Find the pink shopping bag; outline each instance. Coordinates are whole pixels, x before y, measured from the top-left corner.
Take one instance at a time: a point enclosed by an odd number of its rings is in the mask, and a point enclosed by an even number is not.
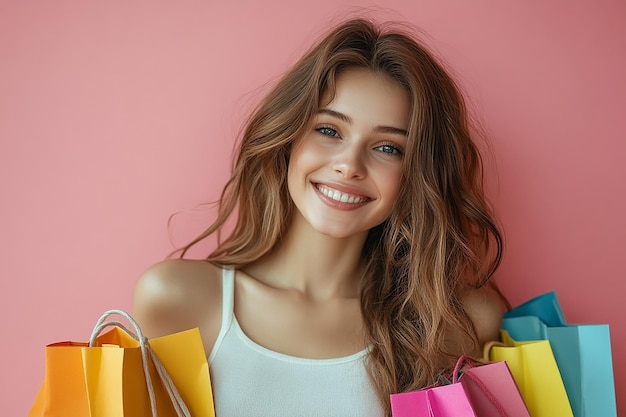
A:
[[[516,384],[505,362],[493,362],[485,365],[477,366],[465,357],[461,357],[458,362],[453,374],[451,383],[410,392],[394,394],[390,397],[393,417],[530,417]]]

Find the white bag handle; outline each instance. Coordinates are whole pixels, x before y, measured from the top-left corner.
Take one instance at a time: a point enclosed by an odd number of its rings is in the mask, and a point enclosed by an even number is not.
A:
[[[143,334],[138,324],[129,314],[122,310],[108,310],[100,317],[95,326],[90,338],[89,345],[91,347],[95,346],[95,342],[97,337],[105,328],[113,326],[121,329],[139,342],[141,352],[143,369],[146,381],[147,388],[150,399],[151,408],[153,417],[157,417],[156,399],[151,377],[149,371],[149,366],[148,359],[151,359],[159,376],[165,387],[178,417],[192,417],[187,407],[162,363],[151,348],[147,339]],[[112,320],[107,321],[107,318],[112,315],[120,315],[127,319],[133,328],[134,332],[130,330],[120,322]]]

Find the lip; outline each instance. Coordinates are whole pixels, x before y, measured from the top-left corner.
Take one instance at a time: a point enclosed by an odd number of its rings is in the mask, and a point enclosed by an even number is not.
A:
[[[311,184],[315,192],[324,203],[329,206],[336,209],[348,211],[358,209],[375,199],[367,195],[363,194],[362,190],[356,189],[356,188],[334,183],[312,182]],[[342,202],[333,199],[323,194],[318,188],[318,184],[338,191],[344,193],[364,198],[365,200],[359,203]]]

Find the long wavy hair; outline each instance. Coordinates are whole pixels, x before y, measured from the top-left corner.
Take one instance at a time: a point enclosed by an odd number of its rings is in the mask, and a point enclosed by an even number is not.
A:
[[[468,287],[479,287],[486,284],[501,261],[502,237],[484,196],[481,158],[474,142],[463,97],[453,79],[433,55],[415,39],[402,30],[385,28],[365,19],[353,19],[338,25],[296,63],[277,83],[252,114],[243,131],[232,175],[222,192],[216,222],[180,251],[181,258],[194,245],[213,234],[218,236],[218,246],[207,258],[211,263],[243,267],[269,256],[286,231],[294,209],[286,184],[288,162],[294,141],[303,134],[320,104],[320,99],[325,92],[334,93],[337,76],[350,67],[367,69],[396,81],[409,93],[411,106],[400,194],[390,218],[369,232],[362,254],[367,269],[361,290],[361,307],[369,340],[368,372],[381,402],[389,413],[389,394],[418,389],[433,383],[462,353],[477,352],[480,348],[475,329],[461,302],[461,296]],[[230,218],[236,220],[229,234],[223,240],[221,233]],[[450,331],[455,334],[455,343],[450,342]]]

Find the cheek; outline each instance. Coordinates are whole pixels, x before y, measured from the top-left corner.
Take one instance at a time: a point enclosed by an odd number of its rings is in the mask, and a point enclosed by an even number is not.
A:
[[[288,163],[287,180],[288,189],[290,193],[294,192],[301,183],[306,180],[306,175],[308,171],[308,167],[311,165],[309,148],[303,143],[305,141],[300,141],[299,143],[295,144],[291,152]]]
[[[381,183],[384,188],[384,192],[388,195],[388,197],[394,198],[398,196],[400,192],[401,185],[403,180],[403,173],[401,167],[390,170],[381,178]]]
[[[294,163],[294,154],[292,153],[289,160],[288,164],[287,175],[287,187],[290,195],[291,193],[292,195],[296,181],[297,173],[297,164]]]
[[[314,168],[320,162],[320,151],[313,141],[312,141],[305,138],[294,147],[291,153],[289,161],[289,170],[296,172],[306,172]]]

